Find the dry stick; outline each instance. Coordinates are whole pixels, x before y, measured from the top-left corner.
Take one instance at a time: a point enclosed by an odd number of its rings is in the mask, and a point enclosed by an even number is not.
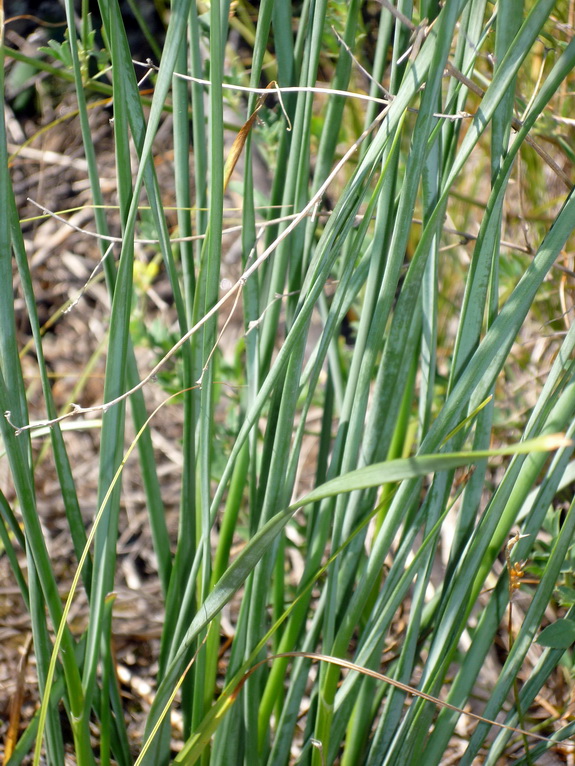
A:
[[[569,740],[558,740],[492,720],[458,707],[438,698],[369,668],[362,667],[350,661],[336,657],[313,652],[291,651],[270,656],[254,665],[243,677],[231,694],[234,701],[245,683],[257,668],[271,661],[278,659],[300,658],[329,663],[358,672],[393,686],[407,694],[418,697],[439,706],[468,717],[479,722],[486,723],[492,726],[521,735],[526,735],[543,742],[571,747],[575,747],[575,743]]]
[[[61,212],[72,212],[68,210],[57,213],[42,205],[30,197],[26,200],[40,209],[45,215],[53,218],[79,233],[98,239],[115,243],[121,243],[123,238],[104,235],[83,228],[74,224],[62,217]],[[477,235],[447,226],[442,226],[443,233],[456,235],[462,239],[464,244],[477,240]],[[302,214],[294,213],[259,222],[259,226],[266,227],[292,221]],[[533,254],[532,249],[500,238],[500,245],[525,254]],[[203,240],[207,234],[197,234],[184,237],[175,237],[170,239],[170,243],[175,244],[183,242]],[[227,235],[242,231],[243,225],[239,224],[223,229],[222,234]],[[159,239],[145,239],[135,238],[133,243],[138,244],[152,245],[159,244]],[[316,215],[320,217],[330,217],[333,211],[309,211],[304,215],[309,216]],[[575,278],[575,272],[555,262],[554,267]],[[364,215],[359,212],[356,216],[356,224],[363,220]],[[423,221],[417,218],[413,218],[411,223],[422,225]]]
[[[455,244],[459,244],[463,245],[477,240],[478,236],[473,234],[455,229],[451,227],[443,226],[442,229],[444,233],[451,234],[461,237],[463,241]],[[500,246],[528,255],[533,255],[534,252],[532,248],[524,246],[503,239],[499,239]],[[575,271],[559,263],[554,262],[551,267],[575,279]],[[423,225],[422,219],[413,218],[412,223],[419,225]],[[561,252],[565,255],[565,250]]]
[[[337,40],[339,45],[345,49],[355,65],[364,75],[364,76],[378,88],[379,88],[384,95],[389,100],[393,98],[392,94],[376,79],[361,64],[345,41],[332,24],[331,29]]]
[[[119,205],[87,203],[73,207],[61,209],[57,212],[61,215],[65,213],[71,213],[86,209],[117,210],[121,209]],[[164,205],[163,209],[168,211],[209,212],[210,208],[206,207],[190,206],[191,207],[168,205]],[[284,206],[280,204],[270,205],[255,205],[254,211],[280,209]],[[224,209],[224,214],[235,213],[240,213],[243,208],[231,206]],[[18,219],[20,223],[30,223],[44,216],[35,216]],[[151,205],[139,205],[138,210],[142,210],[151,211]],[[12,145],[13,148],[17,149],[17,145]],[[285,206],[294,206],[290,204]]]
[[[227,83],[221,84],[224,88],[234,91],[259,94],[275,94],[283,107],[281,93],[297,93],[302,92],[333,96],[342,96],[380,104],[387,106],[394,100],[395,96],[383,99],[357,92],[309,86],[281,86],[271,87],[275,81],[271,82],[265,89],[234,85]],[[434,117],[452,121],[473,118],[472,114],[466,112],[454,113],[434,113]],[[174,73],[174,77],[190,82],[207,86],[212,86],[212,81],[178,73]],[[160,69],[149,61],[147,63],[132,60],[132,64]],[[407,111],[418,114],[419,110],[413,107],[407,107]]]
[[[38,423],[18,426],[11,421],[11,411],[6,411],[4,415],[8,423],[14,428],[17,435],[36,427],[50,427],[75,415],[86,414],[101,411],[105,412],[113,406],[123,401],[141,389],[156,376],[159,371],[165,364],[210,318],[216,314],[227,301],[243,288],[246,281],[289,235],[314,207],[322,197],[332,181],[370,133],[381,123],[389,109],[388,105],[375,119],[371,124],[351,146],[307,204],[297,216],[281,233],[277,238],[246,270],[224,296],[190,329],[181,338],[137,385],[123,394],[106,403],[84,408],[74,403],[72,411],[62,416]]]
[[[354,55],[350,48],[332,25],[331,29],[337,40],[339,45],[344,48],[357,68],[363,73],[365,77],[383,92],[388,100],[392,101],[395,97],[365,69]],[[422,40],[431,28],[432,25],[425,27],[420,24],[416,29],[414,26],[414,33],[417,29],[418,40],[405,52],[413,60],[415,51],[419,52],[420,47]],[[469,112],[459,112],[455,114],[434,113],[433,117],[454,121],[458,119],[465,119],[474,117]],[[418,109],[412,107],[408,107],[408,111],[415,113],[419,113]]]
[[[201,387],[204,375],[209,365],[209,363],[219,344],[231,320],[237,306],[241,292],[241,288],[236,295],[231,309],[227,318],[224,323],[216,341],[202,369],[202,371],[197,383]],[[248,257],[247,262],[248,264],[253,255],[255,255],[257,246],[265,230],[265,226],[261,226],[258,231],[254,245]]]
[[[83,228],[64,218],[60,213],[65,212],[72,212],[71,210],[61,211],[57,213],[42,205],[28,196],[27,201],[43,212],[45,216],[53,218],[79,233],[104,241],[122,244],[122,238],[109,235],[104,235]],[[302,214],[294,213],[259,222],[258,225],[265,227],[292,221]],[[184,237],[175,237],[170,239],[170,244],[202,240],[206,238],[207,234],[197,234]],[[223,236],[243,231],[243,224],[238,224],[221,230]],[[133,243],[147,245],[159,245],[160,239],[134,238]],[[316,215],[329,217],[332,211],[321,211]],[[363,215],[357,213],[356,218],[358,222],[363,219]],[[304,216],[310,216],[314,213],[308,210]],[[36,217],[32,219],[21,219],[21,223],[25,221],[36,220]],[[521,246],[508,245],[520,250]],[[469,235],[467,239],[472,239],[474,235]],[[91,206],[95,209],[103,206]]]
[[[461,238],[462,242],[455,244],[460,244],[464,245],[469,242],[473,242],[478,239],[478,235],[463,231],[447,226],[443,226],[442,231],[447,234],[452,234]],[[521,245],[516,244],[512,242],[501,239],[498,243],[502,246],[525,254],[531,255],[533,254],[533,250]],[[423,219],[413,218],[412,223],[423,226]]]
[[[42,19],[32,14],[19,14],[11,17],[5,20],[5,25],[21,20],[28,20],[33,21],[36,25],[41,26],[47,28],[53,28],[62,27],[67,25],[67,21],[57,22],[50,22]]]
[[[354,92],[334,89],[309,86],[300,86],[270,87],[271,84],[264,88],[257,88],[226,83],[222,83],[222,87],[229,90],[251,94],[269,95],[276,94],[281,103],[281,93],[297,93],[301,92],[332,96],[333,95],[339,95],[351,98],[378,103],[384,106],[389,106],[389,98],[382,99],[365,94]],[[180,73],[174,73],[174,76],[183,80],[210,87],[212,83],[210,80],[198,78]],[[143,62],[132,60],[133,64],[139,66],[153,69],[157,71],[159,67],[153,64],[150,60]]]
[[[86,282],[77,295],[63,313],[65,314],[71,312],[76,306],[92,283],[98,271],[114,247],[114,243],[110,243],[108,247],[92,271]]]
[[[110,235],[106,235],[84,229],[72,223],[64,218],[60,215],[52,211],[28,196],[27,201],[42,211],[46,215],[51,217],[57,220],[78,232],[106,242],[117,243],[122,244],[123,238]],[[158,244],[160,240],[154,239],[134,239],[134,244]],[[182,240],[172,240],[173,243]]]
[[[208,368],[210,362],[232,318],[240,298],[241,293],[241,289],[236,293],[232,307],[217,338],[213,347],[210,352],[202,369],[200,376],[197,381],[197,385],[201,388],[204,375]]]
[[[274,297],[263,310],[258,318],[249,322],[247,330],[245,334],[246,336],[260,325],[264,317],[268,311],[276,302],[288,297],[299,294],[301,292],[299,289],[284,293],[275,293]]]
[[[9,704],[9,722],[7,731],[4,740],[4,752],[3,765],[9,761],[17,743],[20,726],[21,716],[25,693],[26,681],[26,674],[29,656],[32,645],[32,635],[30,632],[25,641],[22,654],[19,662],[16,679],[16,688]]]

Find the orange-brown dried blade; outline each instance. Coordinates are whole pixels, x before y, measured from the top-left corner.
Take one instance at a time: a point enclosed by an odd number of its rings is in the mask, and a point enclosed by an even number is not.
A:
[[[257,115],[263,106],[268,95],[267,93],[262,93],[259,97],[253,112],[238,133],[233,143],[226,161],[224,171],[224,182],[223,189],[226,190],[228,184],[234,169],[238,161],[250,131],[257,117]],[[272,88],[277,88],[277,83],[273,81],[266,86],[266,90]]]
[[[224,182],[223,189],[226,190],[228,184],[234,169],[242,152],[249,133],[256,119],[259,110],[257,107],[242,127],[234,140],[225,164],[224,173]]]
[[[23,655],[20,659],[16,684],[16,689],[10,703],[10,712],[8,729],[5,740],[3,764],[5,764],[9,761],[17,743],[21,716],[21,712],[25,688],[25,676],[29,654],[32,643],[32,635],[30,634],[26,641]]]

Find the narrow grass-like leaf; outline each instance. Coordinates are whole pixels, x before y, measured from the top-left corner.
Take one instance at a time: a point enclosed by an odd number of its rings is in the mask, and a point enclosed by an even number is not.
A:
[[[534,451],[545,451],[557,449],[565,440],[562,436],[539,438],[510,447],[478,453],[442,454],[403,459],[366,467],[334,479],[309,493],[294,504],[268,521],[254,537],[228,569],[198,611],[159,689],[154,704],[154,711],[160,712],[167,699],[167,691],[177,679],[183,668],[182,662],[189,647],[198,634],[224,606],[243,583],[297,509],[316,502],[324,498],[384,484],[421,476],[431,472],[446,470],[459,466],[471,464],[474,460],[501,454],[528,454]]]

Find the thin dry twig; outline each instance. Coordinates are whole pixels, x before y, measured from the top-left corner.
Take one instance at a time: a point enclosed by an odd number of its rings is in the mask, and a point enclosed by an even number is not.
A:
[[[32,634],[30,633],[26,639],[20,660],[17,674],[16,685],[16,690],[10,702],[9,724],[4,743],[4,753],[3,762],[5,765],[9,761],[17,743],[20,723],[22,705],[24,700],[25,686],[25,676],[30,652],[32,645]]]
[[[575,742],[568,740],[558,740],[541,735],[535,732],[529,731],[492,720],[458,707],[436,697],[369,668],[362,667],[355,663],[344,659],[318,653],[293,651],[270,656],[254,665],[243,677],[232,694],[235,698],[247,680],[255,671],[259,667],[269,662],[277,659],[300,658],[323,662],[327,662],[345,669],[355,671],[384,682],[410,695],[415,696],[439,706],[468,717],[478,722],[485,723],[507,731],[526,736],[548,743],[575,748]]]
[[[26,200],[40,209],[44,215],[55,219],[77,232],[93,238],[121,244],[124,238],[104,235],[86,229],[61,216],[63,212],[71,212],[70,210],[54,212],[31,198]],[[301,212],[277,217],[262,221],[258,221],[257,225],[261,227],[269,227],[292,221],[300,216]],[[441,230],[446,234],[450,234],[460,237],[463,244],[477,240],[477,235],[444,225]],[[498,244],[509,249],[526,254],[533,254],[533,250],[527,247],[507,240],[501,239]],[[170,239],[170,244],[202,240],[206,238],[206,234],[197,234],[184,237],[174,237]],[[306,218],[314,215],[319,218],[327,218],[331,216],[333,211],[324,210],[316,211],[317,201],[314,210],[305,212]],[[134,238],[134,244],[155,245],[159,244],[159,239],[145,238]],[[241,232],[243,228],[242,223],[223,229],[222,234],[227,235]],[[556,268],[571,276],[575,277],[575,272],[555,263]],[[356,223],[359,224],[365,217],[359,212],[356,216]],[[412,222],[417,225],[423,225],[423,220],[413,217]],[[92,207],[100,207],[87,205],[80,208],[73,208],[77,210]]]
[[[222,83],[223,88],[234,91],[256,94],[275,94],[280,102],[283,93],[311,93],[330,96],[336,95],[384,105],[388,105],[394,100],[395,96],[390,96],[384,99],[358,92],[310,86],[291,86],[256,88],[226,83]],[[458,113],[434,113],[433,117],[452,121],[473,118],[472,114],[465,112]],[[212,86],[212,81],[178,73],[174,73],[174,77],[190,82],[207,86]],[[134,65],[145,66],[154,66],[160,69],[149,61],[145,63],[133,60]],[[418,109],[408,106],[407,111],[418,114]]]

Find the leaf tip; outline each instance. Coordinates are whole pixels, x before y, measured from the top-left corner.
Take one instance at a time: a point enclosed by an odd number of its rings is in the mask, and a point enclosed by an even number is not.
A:
[[[556,433],[554,434],[549,434],[542,437],[542,441],[544,448],[550,451],[573,446],[575,443],[573,439],[569,438],[563,433]]]

